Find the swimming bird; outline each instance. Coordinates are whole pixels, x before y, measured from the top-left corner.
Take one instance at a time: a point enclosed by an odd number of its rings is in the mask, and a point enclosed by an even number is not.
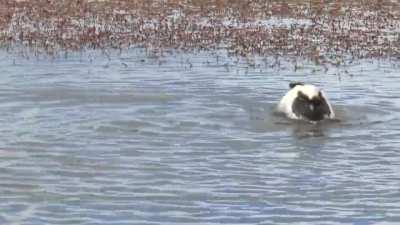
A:
[[[289,84],[290,90],[286,94],[281,100],[278,105],[277,110],[285,114],[288,118],[292,119],[303,120],[314,122],[320,121],[326,119],[335,119],[335,114],[326,96],[323,91],[319,88],[313,85],[309,84],[305,84],[301,82],[293,82]]]

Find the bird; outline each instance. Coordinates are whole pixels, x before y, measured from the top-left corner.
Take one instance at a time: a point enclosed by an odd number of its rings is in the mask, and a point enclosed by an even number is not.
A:
[[[286,115],[289,119],[310,121],[311,122],[316,122],[321,121],[327,119],[335,119],[335,114],[329,101],[322,89],[314,85],[310,84],[306,84],[302,82],[291,82],[289,85],[289,90],[282,98],[279,103],[277,107],[277,111],[282,113]]]

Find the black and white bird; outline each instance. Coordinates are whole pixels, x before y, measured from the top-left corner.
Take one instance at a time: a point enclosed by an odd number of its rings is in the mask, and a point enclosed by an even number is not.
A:
[[[319,88],[313,85],[297,82],[289,84],[290,90],[286,94],[281,100],[278,106],[277,110],[285,114],[289,119],[305,120],[315,122],[320,121],[326,119],[335,119],[335,114],[326,96],[323,91]]]

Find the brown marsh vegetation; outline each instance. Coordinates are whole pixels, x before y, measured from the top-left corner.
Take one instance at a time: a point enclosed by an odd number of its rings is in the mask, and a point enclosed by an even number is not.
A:
[[[299,57],[312,60],[317,63],[338,65],[345,61],[364,58],[400,58],[400,3],[395,0],[309,0],[305,1],[295,0],[255,0],[251,1],[233,0],[39,0],[35,1],[25,0],[0,0],[0,37],[2,45],[8,48],[15,46],[27,46],[39,52],[51,53],[68,50],[77,51],[89,48],[114,48],[122,50],[131,47],[144,47],[153,51],[163,51],[163,49],[177,49],[186,51],[226,49],[232,55],[248,56],[255,54],[263,56],[280,56]]]

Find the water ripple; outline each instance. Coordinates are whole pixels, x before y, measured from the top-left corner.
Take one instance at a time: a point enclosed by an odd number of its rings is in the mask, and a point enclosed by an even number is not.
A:
[[[400,219],[399,192],[400,181],[399,176],[400,166],[398,118],[399,106],[396,70],[386,67],[379,77],[375,75],[379,68],[366,69],[354,78],[343,77],[340,83],[334,75],[319,74],[311,76],[303,71],[245,70],[245,65],[235,64],[237,72],[227,70],[223,65],[209,65],[202,63],[208,56],[190,55],[194,66],[188,69],[172,59],[160,66],[158,62],[141,62],[134,53],[125,57],[87,62],[71,58],[49,63],[45,60],[36,62],[24,61],[17,68],[7,56],[3,61],[4,78],[0,90],[0,107],[2,112],[0,134],[0,224],[252,224],[395,224]],[[333,102],[339,120],[333,123],[310,124],[290,121],[274,113],[274,107],[286,89],[288,78],[309,81],[323,86]],[[129,63],[129,68],[120,68],[121,62]]]

